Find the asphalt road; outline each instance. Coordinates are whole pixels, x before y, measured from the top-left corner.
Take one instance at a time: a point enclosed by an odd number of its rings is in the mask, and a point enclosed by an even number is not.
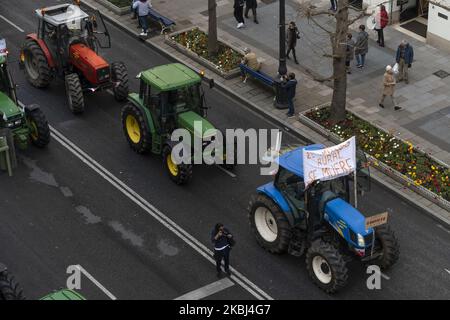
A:
[[[35,299],[66,285],[66,268],[78,263],[118,299],[172,299],[217,281],[213,264],[188,242],[194,239],[204,246],[210,248],[209,234],[213,225],[220,220],[230,228],[237,239],[237,245],[232,254],[232,266],[264,292],[275,299],[450,299],[450,260],[450,231],[395,195],[373,183],[372,192],[360,199],[360,209],[368,215],[385,211],[390,211],[390,222],[400,241],[401,255],[398,264],[386,274],[389,280],[383,279],[382,290],[367,290],[365,269],[359,263],[351,263],[349,285],[335,296],[328,296],[312,284],[307,274],[303,258],[270,255],[258,246],[248,227],[246,207],[250,196],[259,185],[269,181],[270,177],[259,176],[259,165],[242,165],[235,169],[236,178],[215,167],[194,167],[194,180],[186,187],[178,187],[167,178],[159,156],[138,156],[128,147],[121,129],[120,114],[121,106],[106,91],[86,98],[87,110],[82,116],[73,116],[67,107],[63,82],[55,81],[47,90],[39,90],[29,86],[15,61],[26,33],[36,31],[37,25],[32,10],[61,1],[19,1],[0,3],[0,33],[7,39],[13,76],[19,85],[18,94],[22,103],[39,103],[53,127],[136,193],[183,229],[186,242],[170,227],[161,223],[104,177],[66,148],[54,139],[45,151],[32,148],[20,154],[19,165],[12,179],[0,173],[0,243],[6,244],[0,252],[0,261],[8,266],[24,288],[27,297]],[[133,37],[108,24],[112,37],[113,48],[101,52],[109,62],[123,60],[127,65],[133,91],[138,88],[133,76],[143,69],[170,62]],[[272,124],[216,90],[206,89],[208,104],[213,107],[209,112],[209,119],[220,128],[275,128]],[[212,299],[251,299],[256,297],[234,280],[232,286],[206,298]],[[88,280],[83,280],[81,292],[89,299],[104,299],[108,296]],[[284,133],[283,145],[298,145],[302,142]],[[21,32],[4,18],[25,31]]]

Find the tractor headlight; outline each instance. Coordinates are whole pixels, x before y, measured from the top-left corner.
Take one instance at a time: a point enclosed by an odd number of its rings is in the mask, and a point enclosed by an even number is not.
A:
[[[365,242],[364,237],[360,234],[358,234],[357,237],[357,242],[359,247],[365,247]]]

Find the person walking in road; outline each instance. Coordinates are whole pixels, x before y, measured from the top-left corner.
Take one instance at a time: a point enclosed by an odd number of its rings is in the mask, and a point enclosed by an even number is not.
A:
[[[243,15],[245,0],[234,0],[234,16],[237,22],[238,22],[237,27],[239,29],[245,27],[245,24]]]
[[[138,14],[139,23],[142,28],[142,32],[141,32],[140,36],[145,36],[145,38],[148,34],[148,22],[147,20],[149,12],[149,9],[153,7],[150,0],[140,0],[133,3],[133,9],[137,10]]]
[[[226,229],[222,223],[217,223],[211,233],[211,240],[214,245],[214,256],[216,263],[216,267],[217,275],[219,278],[222,276],[222,272],[221,268],[222,260],[224,260],[224,269],[228,276],[231,276],[231,272],[229,268],[229,256],[231,248],[230,244],[233,240],[233,235]]]
[[[381,5],[378,14],[376,15],[375,22],[376,22],[375,26],[375,30],[376,30],[378,34],[378,38],[377,42],[379,46],[384,47],[384,34],[383,30],[387,25],[389,21],[389,19],[388,14],[384,5]]]
[[[399,71],[398,80],[399,82],[404,80],[407,85],[409,83],[408,76],[408,68],[411,68],[414,56],[413,48],[406,40],[402,40],[402,41],[397,50],[396,55],[396,61],[399,65]]]
[[[294,78],[296,77],[294,73],[290,73],[286,76],[282,77],[283,81],[282,86],[286,90],[288,103],[288,110],[287,114],[288,118],[292,118],[295,114],[294,101],[293,101],[296,95],[297,80]]]
[[[259,24],[258,20],[257,19],[257,10],[256,12],[257,6],[257,0],[246,0],[245,14],[245,18],[249,19],[248,13],[251,8],[253,16],[254,22],[254,23]]]
[[[357,68],[363,68],[365,64],[365,57],[368,52],[368,42],[369,36],[367,32],[366,33],[364,24],[359,26],[359,31],[356,40],[355,45],[355,49],[354,53],[356,57],[357,63]]]
[[[287,47],[286,59],[290,59],[289,55],[291,51],[292,51],[295,63],[299,64],[297,60],[295,47],[297,43],[297,39],[300,39],[299,31],[297,27],[296,26],[295,22],[291,21],[289,24],[287,32]]]
[[[346,60],[345,62],[347,74],[351,74],[351,68],[350,64],[351,62],[354,58],[354,51],[355,43],[353,39],[352,38],[352,34],[350,33],[347,34],[346,53]]]
[[[392,102],[396,111],[402,109],[396,103],[394,97],[395,86],[396,84],[392,67],[390,65],[386,66],[386,71],[383,78],[383,90],[381,99],[379,103],[380,108],[384,108],[384,101],[386,97],[387,96],[391,97]]]

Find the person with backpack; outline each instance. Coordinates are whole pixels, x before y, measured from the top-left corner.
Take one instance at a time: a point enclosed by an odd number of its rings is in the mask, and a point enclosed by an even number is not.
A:
[[[222,275],[222,268],[221,270],[222,259],[224,262],[224,269],[227,275],[231,277],[231,272],[229,268],[229,257],[231,248],[235,242],[232,234],[226,229],[222,223],[217,223],[211,233],[211,240],[214,245],[214,258],[216,262],[216,266],[217,276],[219,279]]]

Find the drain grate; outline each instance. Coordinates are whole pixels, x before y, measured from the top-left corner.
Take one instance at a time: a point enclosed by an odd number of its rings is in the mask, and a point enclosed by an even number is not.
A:
[[[433,74],[442,79],[446,78],[446,77],[450,76],[450,73],[447,72],[443,70],[440,70],[434,73]]]

